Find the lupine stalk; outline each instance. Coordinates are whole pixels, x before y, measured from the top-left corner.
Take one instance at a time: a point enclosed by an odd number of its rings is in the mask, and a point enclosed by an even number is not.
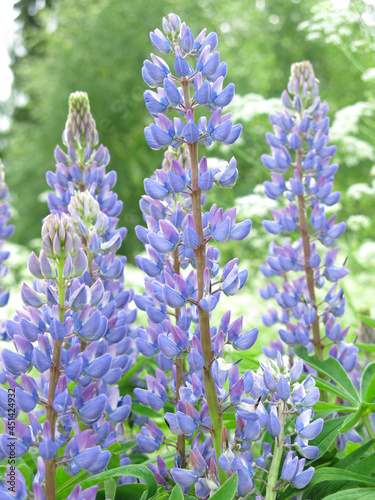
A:
[[[314,269],[310,266],[311,248],[311,240],[308,228],[306,213],[306,206],[304,194],[297,195],[299,211],[299,225],[303,247],[304,253],[304,266],[307,285],[311,300],[312,305],[315,311],[315,318],[312,324],[313,341],[314,351],[318,359],[323,359],[323,354],[324,346],[321,341],[317,299],[316,301],[314,282]],[[303,183],[303,174],[302,165],[303,151],[300,149],[296,151],[296,167],[302,183]]]
[[[222,243],[230,238],[239,242],[250,233],[251,220],[235,224],[235,208],[225,212],[214,204],[208,211],[204,211],[205,194],[215,183],[221,187],[233,187],[239,175],[234,157],[224,169],[208,169],[206,158],[199,158],[198,144],[210,145],[213,140],[231,145],[238,137],[242,126],[233,126],[229,115],[222,115],[222,108],[233,99],[234,85],[221,89],[227,68],[215,51],[217,34],[203,32],[195,39],[189,28],[173,13],[163,20],[164,35],[159,29],[150,34],[153,45],[161,53],[174,55],[175,77],[164,60],[152,54],[152,62],[144,61],[143,78],[150,87],[158,87],[157,92],[145,91],[146,106],[156,120],[145,131],[146,140],[153,150],[168,146],[188,149],[187,163],[179,150],[170,149],[165,155],[162,168],[144,182],[146,194],[140,204],[147,227],[137,226],[136,233],[145,246],[148,257],[137,256],[136,263],[148,276],[145,280],[145,293],[135,297],[136,305],[147,313],[148,327],[138,329],[137,348],[147,357],[155,357],[160,369],[156,370],[156,377],[147,376],[147,389],[136,388],[135,394],[141,403],[158,410],[169,403],[168,394],[172,391],[176,412],[166,411],[165,418],[171,432],[178,437],[177,445],[163,434],[151,420],[137,437],[139,449],[148,453],[156,451],[165,443],[177,447],[179,454],[175,460],[175,466],[168,470],[160,455],[156,465],[149,465],[159,483],[168,489],[170,480],[180,485],[187,495],[194,484],[197,498],[206,498],[220,487],[231,473],[237,472],[239,478],[237,495],[241,497],[258,492],[254,465],[262,471],[270,466],[272,446],[267,444],[256,461],[248,450],[261,439],[266,429],[275,441],[270,488],[274,499],[281,486],[278,475],[285,448],[296,446],[303,456],[317,457],[318,449],[308,445],[308,439],[316,436],[321,430],[322,420],[314,422],[305,436],[305,427],[310,425],[312,412],[304,409],[318,401],[319,393],[310,377],[304,384],[297,383],[302,374],[303,365],[300,361],[289,372],[280,356],[277,365],[261,366],[260,373],[254,374],[247,369],[241,377],[237,363],[226,362],[223,357],[227,343],[240,350],[250,350],[259,332],[256,328],[243,332],[243,317],[231,321],[229,310],[222,316],[219,328],[210,326],[210,313],[216,308],[220,291],[225,295],[235,295],[245,284],[248,271],[238,271],[236,258],[225,265],[220,279],[211,280],[219,273],[219,250],[206,244],[211,240]],[[305,460],[298,460],[291,450],[288,455],[298,467],[294,470],[287,469],[284,480],[302,489],[311,479],[313,468],[303,471]],[[234,434],[229,433],[223,423],[223,413],[234,407],[237,424]],[[194,112],[199,105],[208,107],[213,113],[208,122],[205,117],[200,118],[197,125],[194,120]],[[284,435],[284,424],[293,425],[285,410],[301,416],[290,437]],[[182,459],[180,435],[191,441],[186,467]],[[172,121],[164,115],[175,109],[181,115]],[[183,373],[183,360],[187,357],[188,372]],[[197,59],[195,70],[187,61]],[[175,316],[178,322],[172,325],[169,316]],[[292,443],[291,438],[295,433],[300,434]],[[172,378],[166,374],[172,368]],[[194,96],[189,94],[194,86]]]
[[[336,214],[328,219],[324,210],[339,201],[341,192],[332,192],[334,176],[338,168],[337,164],[329,164],[336,151],[336,146],[328,146],[329,132],[328,104],[320,101],[318,84],[310,62],[294,63],[287,90],[282,93],[283,111],[269,116],[276,134],[266,133],[267,140],[271,147],[272,156],[262,155],[263,164],[272,171],[272,182],[265,181],[265,194],[274,201],[285,195],[288,205],[273,212],[274,220],[262,223],[270,234],[290,234],[292,240],[285,240],[284,246],[270,245],[270,254],[265,265],[260,267],[266,277],[282,276],[284,281],[281,290],[273,280],[260,292],[264,299],[275,298],[282,310],[280,315],[274,308],[264,318],[264,323],[270,326],[279,320],[284,326],[279,330],[280,338],[291,347],[300,344],[315,352],[316,359],[324,359],[326,347],[333,345],[328,354],[338,358],[348,372],[356,365],[357,348],[344,342],[349,328],[342,329],[336,319],[344,314],[345,300],[343,289],[337,291],[337,282],[349,273],[347,269],[335,263],[338,247],[332,248],[321,255],[320,243],[329,249],[345,231],[345,222],[335,223]],[[327,281],[335,283],[323,298],[318,298],[318,291]],[[289,275],[293,272],[298,273],[295,279],[290,280]],[[284,177],[291,170],[287,184]]]
[[[131,396],[120,397],[117,382],[131,366],[135,355],[129,335],[137,311],[128,309],[134,293],[124,288],[124,257],[115,257],[126,233],[126,228],[117,228],[117,215],[121,212],[122,204],[111,190],[116,181],[116,173],[105,171],[109,160],[109,153],[102,145],[97,149],[98,136],[90,110],[87,94],[79,92],[71,95],[69,102],[69,114],[63,138],[68,153],[56,146],[56,173],[47,172],[47,181],[57,194],[49,193],[48,202],[52,213],[45,219],[42,229],[43,246],[39,258],[32,252],[28,262],[29,271],[36,279],[32,288],[23,283],[21,291],[24,306],[6,326],[17,352],[4,350],[2,355],[10,387],[15,389],[17,409],[28,413],[30,426],[16,420],[16,456],[22,456],[31,446],[39,448],[38,471],[33,482],[35,500],[54,500],[56,468],[61,466],[73,476],[82,470],[95,474],[107,466],[111,453],[107,448],[115,442],[126,440],[124,422],[130,414]],[[67,498],[73,500],[84,495],[87,500],[94,500],[99,485],[83,490],[78,484]],[[0,457],[9,456],[6,446],[7,434],[0,436]],[[41,375],[35,379],[26,374],[32,364]],[[33,410],[37,407],[46,418],[42,426]],[[120,461],[121,465],[127,464],[129,459],[122,454]],[[1,402],[7,399],[1,394]]]
[[[58,415],[53,406],[56,388],[59,380],[60,358],[63,341],[53,340],[52,357],[48,390],[48,396],[46,410],[46,419],[50,424],[52,439],[55,442],[55,435],[56,423]],[[65,313],[65,297],[67,284],[63,277],[64,258],[56,260],[57,268],[57,278],[56,283],[58,294],[59,321],[63,324]],[[45,461],[45,494],[46,500],[54,500],[56,497],[56,462],[55,457]]]
[[[176,393],[175,402],[177,406],[179,397],[179,392],[180,388],[184,386],[184,359],[176,359]],[[185,469],[186,465],[185,434],[184,436],[183,434],[177,437],[177,448],[181,461],[181,467]],[[175,274],[180,275],[180,261],[179,257],[178,248],[173,251],[173,269]],[[177,324],[180,314],[180,309],[175,307],[175,323]]]
[[[221,438],[223,423],[222,413],[217,395],[216,386],[211,374],[211,370],[212,364],[215,358],[211,340],[209,312],[204,310],[199,303],[204,294],[204,271],[206,267],[206,242],[203,229],[202,218],[202,209],[201,190],[198,185],[199,177],[199,165],[198,142],[188,144],[189,153],[191,165],[191,188],[192,210],[195,228],[199,238],[199,244],[194,250],[196,264],[198,292],[197,297],[201,342],[205,364],[203,372],[204,376],[205,388],[209,413],[211,420],[211,433],[213,440],[215,451],[217,458],[221,453],[222,447]],[[182,86],[186,111],[192,108],[189,92],[189,82],[182,82]],[[228,475],[219,467],[219,478],[222,485],[225,481]]]
[[[210,464],[211,490],[226,482],[227,474],[216,461],[222,450],[223,408],[219,389],[213,375],[213,370],[218,370],[218,360],[224,347],[223,331],[219,333],[219,338],[213,346],[210,313],[218,303],[220,287],[215,291],[210,281],[218,272],[218,250],[205,244],[211,239],[222,242],[230,238],[240,240],[247,236],[251,227],[251,221],[235,224],[235,211],[231,210],[225,213],[214,205],[209,212],[203,214],[204,191],[210,190],[214,182],[223,187],[233,187],[238,175],[234,157],[224,171],[207,169],[206,157],[199,159],[198,142],[209,146],[213,139],[230,145],[237,139],[242,129],[240,125],[233,126],[229,115],[221,115],[221,109],[232,100],[234,93],[233,83],[221,90],[227,64],[219,62],[219,53],[214,51],[217,41],[214,32],[205,37],[205,30],[194,40],[191,30],[172,13],[163,22],[164,35],[158,30],[150,34],[154,48],[163,53],[173,52],[177,77],[171,75],[165,61],[152,54],[153,64],[146,60],[143,69],[144,80],[152,87],[163,84],[156,93],[145,91],[146,105],[156,122],[145,129],[146,140],[154,150],[170,144],[175,147],[181,144],[188,150],[188,167],[172,162],[145,182],[146,197],[140,202],[148,228],[137,228],[138,236],[146,246],[150,260],[139,256],[136,263],[151,277],[146,279],[146,294],[135,298],[137,305],[148,313],[150,331],[141,330],[136,345],[148,357],[156,347],[156,337],[161,351],[157,356],[157,362],[164,372],[169,363],[168,358],[174,358],[174,396],[177,403],[177,416],[182,428],[176,427],[176,417],[168,412],[165,417],[173,432],[177,433],[180,462],[171,471],[172,479],[187,488],[187,482],[197,479],[197,471],[202,472],[195,462],[197,452],[191,447],[190,470],[186,472],[186,484],[180,468],[186,467],[181,452],[182,444],[181,434],[188,437],[189,420],[199,418],[186,396],[192,387],[198,389],[198,384],[204,383],[204,393],[200,398],[191,400],[196,405],[203,396],[201,428],[210,432],[215,456]],[[223,270],[223,278],[216,283],[223,283],[223,293],[230,295],[236,293],[245,284],[247,271],[239,272],[234,258]],[[158,398],[167,399],[160,387],[150,380],[147,391],[137,389],[136,394],[143,404],[158,405],[162,403],[152,395],[158,391]],[[151,449],[161,441],[149,427],[138,439],[140,447]],[[208,124],[206,118],[199,119],[198,126],[194,120],[194,111],[200,105],[215,111]],[[173,306],[178,323],[176,332],[165,318],[169,307]],[[162,115],[172,109],[178,110],[185,120],[177,117],[173,122]],[[257,332],[254,328],[245,344],[247,349],[254,343]],[[183,358],[188,355],[189,373],[183,376]],[[188,64],[188,59],[197,60],[197,72]],[[194,270],[186,277],[182,271],[192,264]],[[198,324],[191,333],[187,330],[192,322]],[[174,281],[171,280],[171,261],[173,261]],[[155,338],[152,349],[147,342]],[[195,486],[205,491],[208,485]],[[204,424],[208,413],[210,426]],[[161,485],[160,473],[154,470]],[[238,342],[234,334],[230,341]],[[156,439],[155,445],[150,442],[150,438]],[[172,329],[171,335],[163,335],[163,331],[168,333]],[[194,96],[189,95],[194,86]]]

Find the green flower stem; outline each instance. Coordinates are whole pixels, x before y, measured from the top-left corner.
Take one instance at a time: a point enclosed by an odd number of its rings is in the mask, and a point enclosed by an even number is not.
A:
[[[55,440],[55,429],[57,417],[57,414],[52,406],[59,377],[60,356],[63,343],[63,340],[58,342],[54,340],[53,343],[53,347],[52,362],[50,370],[48,397],[48,403],[46,409],[46,418],[50,423],[51,428],[52,440]],[[45,461],[45,488],[46,500],[55,500],[56,496],[56,457]],[[57,267],[58,275],[56,285],[57,283],[59,306],[59,318],[60,322],[64,323],[65,307],[65,293],[66,289],[63,277],[63,270],[64,260],[62,257],[57,263]]]
[[[278,492],[276,488],[279,478],[279,474],[281,462],[283,458],[284,452],[284,446],[285,434],[284,436],[285,429],[286,409],[284,401],[281,401],[279,407],[279,418],[281,429],[280,433],[275,439],[272,462],[270,467],[269,472],[266,491],[266,500],[276,500]]]

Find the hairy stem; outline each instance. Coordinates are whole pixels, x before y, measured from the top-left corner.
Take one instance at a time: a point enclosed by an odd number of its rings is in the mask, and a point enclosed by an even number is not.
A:
[[[176,359],[176,395],[175,404],[177,405],[179,398],[179,390],[183,385],[184,379],[183,362],[184,362],[183,358],[178,358],[180,359]],[[179,435],[177,442],[177,448],[179,455],[181,459],[181,467],[186,469],[186,463],[185,440],[185,435]],[[180,274],[180,269],[179,250],[177,246],[173,253],[173,268],[175,274]],[[176,319],[176,324],[179,318],[180,309],[176,307],[175,311]]]
[[[217,460],[222,453],[221,439],[221,435],[223,424],[223,419],[221,410],[219,404],[215,383],[211,375],[211,366],[214,360],[210,331],[209,313],[201,308],[198,303],[198,309],[200,330],[200,337],[205,365],[203,369],[204,381],[206,396],[211,422],[211,433]],[[201,198],[201,191],[198,187],[198,143],[193,144],[189,144],[189,149],[192,173],[192,200],[194,224],[199,237],[199,246],[194,250],[196,261],[198,288],[198,294],[197,301],[199,302],[203,295],[203,283],[205,264],[205,247],[202,221]],[[227,473],[219,467],[219,475],[220,483],[223,484],[227,478]]]
[[[53,347],[52,362],[50,370],[48,397],[46,409],[46,418],[49,422],[51,428],[52,440],[55,440],[55,431],[57,416],[57,414],[52,405],[55,397],[55,393],[59,378],[59,373],[60,357],[63,341],[57,341],[53,340]],[[56,457],[45,461],[45,496],[46,500],[55,500],[56,494],[55,474],[56,470]],[[64,308],[65,302],[65,288],[63,276],[62,277],[64,261],[62,258],[57,264],[58,275],[57,282],[59,305],[59,318],[60,322],[64,323],[64,316],[65,312]]]
[[[278,492],[276,488],[277,483],[279,479],[279,475],[280,465],[283,458],[284,450],[283,446],[284,444],[284,431],[286,415],[286,410],[284,401],[281,401],[279,408],[279,418],[281,429],[280,433],[275,439],[272,462],[270,467],[268,476],[267,480],[266,497],[267,500],[276,500]]]
[[[315,310],[316,315],[312,325],[313,339],[314,353],[318,360],[323,360],[324,345],[321,340],[317,301],[316,300],[314,284],[314,271],[309,263],[311,251],[310,246],[310,236],[306,216],[306,208],[304,195],[302,194],[297,196],[298,200],[299,217],[300,225],[300,231],[303,245],[304,255],[304,265],[307,284],[312,304]],[[302,161],[302,152],[300,148],[296,153],[296,164],[302,182],[303,178]]]

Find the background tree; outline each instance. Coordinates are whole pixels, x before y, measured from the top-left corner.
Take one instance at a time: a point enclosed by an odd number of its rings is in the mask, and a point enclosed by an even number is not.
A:
[[[155,21],[172,10],[189,20],[194,31],[207,24],[209,30],[218,25],[221,37],[219,49],[229,64],[229,78],[236,82],[236,93],[242,95],[253,93],[269,98],[279,96],[282,89],[281,81],[288,77],[291,61],[310,59],[325,86],[325,97],[331,104],[330,117],[341,108],[362,100],[370,82],[360,81],[361,71],[336,44],[326,44],[324,35],[306,41],[306,30],[299,29],[300,23],[311,18],[311,9],[317,3],[311,0],[293,1],[204,0],[188,2],[155,0],[151,3],[114,0],[101,1],[81,0],[78,5],[74,0],[49,0],[40,11],[35,1],[23,0],[15,5],[20,11],[22,52],[15,50],[13,69],[15,76],[12,103],[12,126],[2,137],[0,153],[9,167],[7,179],[18,213],[15,241],[25,245],[38,236],[40,221],[48,212],[42,196],[36,204],[35,196],[45,189],[45,172],[54,165],[50,152],[60,139],[59,123],[64,119],[66,98],[74,90],[84,90],[89,94],[101,138],[108,146],[112,156],[111,165],[118,173],[118,192],[125,205],[121,222],[130,229],[123,251],[131,257],[141,248],[132,229],[141,219],[138,202],[143,190],[142,179],[153,171],[160,161],[145,148],[143,129],[147,122],[142,96],[141,66],[147,55],[148,38],[144,33],[153,28]],[[250,187],[266,179],[259,159],[266,146],[264,135],[267,125],[267,116],[258,116],[246,124],[240,147],[236,148],[242,180],[233,192],[223,194],[222,203],[229,206],[233,198],[249,194]],[[360,169],[341,169],[337,182],[344,189],[352,183],[366,180],[372,162],[364,157]],[[222,156],[221,152],[212,148],[212,156]],[[357,22],[352,30],[361,33],[361,27]],[[367,53],[364,58],[374,58]]]

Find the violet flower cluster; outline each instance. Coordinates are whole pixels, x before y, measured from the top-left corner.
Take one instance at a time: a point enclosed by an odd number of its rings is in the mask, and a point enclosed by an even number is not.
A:
[[[87,94],[76,91],[69,99],[69,114],[63,137],[68,153],[57,147],[55,151],[57,173],[47,172],[47,181],[57,194],[50,193],[48,200],[51,213],[44,221],[42,229],[42,249],[39,255],[31,254],[28,263],[29,270],[36,279],[32,287],[24,283],[20,289],[24,307],[17,311],[16,317],[5,325],[16,350],[4,349],[2,355],[9,387],[15,391],[16,409],[15,427],[8,427],[8,421],[4,417],[7,433],[0,436],[0,457],[9,456],[8,439],[15,441],[15,458],[21,457],[32,447],[38,448],[38,471],[33,480],[34,500],[55,499],[55,469],[61,465],[72,476],[83,470],[93,474],[101,471],[107,466],[111,453],[106,448],[116,442],[122,442],[126,439],[124,422],[131,411],[131,396],[120,397],[117,383],[132,364],[134,355],[130,334],[137,311],[128,309],[134,293],[124,288],[124,257],[115,257],[126,233],[125,228],[116,228],[122,204],[111,190],[116,181],[116,172],[105,173],[110,155],[102,145],[97,149],[98,136],[90,110]],[[98,485],[83,491],[78,484],[68,499],[95,499]],[[4,416],[9,409],[6,390],[0,389],[0,406]],[[18,499],[28,498],[20,478]],[[29,424],[19,418],[20,411],[28,414]],[[129,460],[123,456],[123,464]]]
[[[357,361],[357,347],[345,341],[349,328],[342,328],[339,318],[345,313],[345,296],[338,282],[349,273],[338,259],[337,239],[345,232],[345,222],[336,222],[336,215],[327,216],[327,209],[339,201],[341,193],[333,191],[333,181],[339,165],[330,163],[337,148],[329,144],[329,130],[328,103],[320,100],[318,83],[310,61],[293,64],[287,90],[282,93],[283,110],[269,116],[275,133],[267,132],[266,137],[273,155],[262,155],[262,162],[271,172],[271,180],[264,183],[266,196],[273,200],[280,200],[280,208],[272,210],[273,220],[265,220],[262,225],[272,235],[288,235],[281,246],[273,242],[269,246],[269,254],[266,264],[261,266],[262,273],[270,279],[266,287],[261,289],[262,298],[276,300],[280,310],[270,309],[263,319],[267,327],[279,322],[283,324],[279,332],[281,340],[291,347],[301,345],[313,350],[318,359],[323,359],[324,350],[330,346],[328,354],[338,359],[347,371],[352,371]],[[274,356],[276,350],[282,348],[280,343],[264,350],[268,355]],[[323,293],[318,291],[323,289],[327,283],[333,284]]]
[[[6,306],[9,300],[9,291],[5,289],[2,283],[3,278],[8,274],[9,267],[3,263],[8,259],[10,252],[3,248],[6,239],[7,239],[13,234],[15,227],[8,224],[11,214],[9,208],[8,195],[9,197],[9,191],[4,178],[4,168],[0,159],[0,307]],[[0,318],[0,339],[5,341],[8,337],[5,328],[5,322]]]
[[[297,362],[290,375],[280,357],[277,365],[262,366],[262,375],[247,370],[241,376],[237,363],[225,362],[225,351],[232,349],[249,350],[256,341],[258,328],[244,330],[243,317],[232,319],[230,311],[224,314],[218,327],[210,325],[210,320],[221,294],[234,295],[246,284],[247,270],[239,270],[237,257],[226,264],[220,272],[219,251],[212,243],[223,243],[229,239],[240,241],[249,235],[251,220],[236,223],[236,209],[223,210],[215,204],[207,210],[202,210],[208,192],[215,184],[221,187],[233,187],[239,175],[234,157],[223,169],[208,169],[206,157],[198,157],[198,144],[209,145],[214,141],[231,144],[239,137],[242,126],[233,124],[229,114],[223,114],[222,108],[231,102],[234,95],[234,84],[222,88],[227,69],[216,49],[218,35],[203,30],[195,39],[189,27],[173,13],[163,20],[163,32],[157,29],[149,35],[156,50],[173,58],[173,73],[165,60],[152,54],[151,61],[144,61],[143,77],[148,86],[157,87],[157,92],[148,90],[144,93],[147,108],[156,120],[145,131],[146,140],[153,150],[169,146],[160,169],[144,182],[146,194],[139,202],[147,227],[136,227],[137,236],[145,245],[146,254],[136,257],[136,263],[146,274],[144,294],[135,297],[135,304],[147,314],[148,326],[138,329],[137,348],[146,357],[155,359],[158,365],[154,376],[146,374],[146,387],[134,390],[139,401],[157,411],[167,408],[164,417],[172,436],[168,436],[150,419],[137,437],[138,446],[144,453],[153,453],[164,445],[177,450],[174,467],[169,470],[162,456],[158,456],[157,464],[149,466],[160,484],[169,489],[171,483],[178,483],[187,494],[193,484],[198,498],[205,498],[220,487],[234,471],[239,475],[238,496],[257,491],[255,467],[267,470],[271,479],[267,499],[274,499],[280,485],[279,470],[286,446],[291,449],[284,463],[283,480],[302,488],[310,481],[314,469],[304,470],[305,458],[299,459],[292,450],[292,445],[308,458],[316,458],[318,450],[307,442],[320,433],[322,420],[309,423],[313,417],[312,406],[320,397],[311,377],[298,384],[303,368],[302,361]],[[273,444],[265,443],[262,455],[255,460],[249,449],[264,433],[266,428],[274,440]],[[293,443],[285,430],[292,423],[288,412],[293,412],[304,408],[291,435],[299,434]],[[233,419],[234,413],[237,423],[235,432],[231,433],[224,425],[226,414]],[[196,125],[194,114],[198,107],[203,110]],[[165,115],[174,110],[179,115],[172,120]]]

